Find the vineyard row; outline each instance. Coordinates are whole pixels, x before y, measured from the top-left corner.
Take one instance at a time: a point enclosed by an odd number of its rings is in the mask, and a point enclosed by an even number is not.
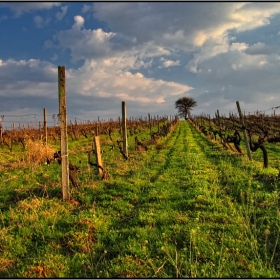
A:
[[[191,116],[191,121],[201,132],[212,140],[216,141],[218,136],[223,147],[241,155],[244,154],[240,145],[243,138],[247,146],[247,153],[250,160],[251,160],[250,152],[255,152],[259,149],[262,150],[264,167],[268,167],[268,152],[265,143],[270,143],[275,144],[280,143],[280,116],[275,115],[269,116],[262,114],[258,114],[243,116],[239,116],[230,113],[228,117],[219,115],[219,110],[212,119],[204,114],[197,116]],[[234,148],[230,145],[230,144],[234,144]]]

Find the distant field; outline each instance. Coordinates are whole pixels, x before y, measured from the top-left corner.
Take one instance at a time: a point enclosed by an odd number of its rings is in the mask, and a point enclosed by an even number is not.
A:
[[[108,180],[101,180],[95,169],[88,164],[87,151],[92,150],[92,137],[69,140],[69,161],[80,168],[80,172],[75,174],[78,187],[71,186],[71,201],[63,201],[61,197],[60,166],[56,161],[49,164],[32,162],[31,151],[36,146],[27,146],[25,151],[20,144],[15,145],[11,152],[7,146],[0,147],[0,278],[22,277],[71,278],[226,278],[235,278],[280,277],[280,219],[279,198],[280,180],[277,176],[279,172],[279,145],[275,145],[270,148],[271,164],[264,170],[261,155],[254,153],[252,163],[248,160],[246,155],[239,155],[223,149],[219,142],[210,140],[193,126],[189,121],[179,121],[166,137],[158,138],[155,144],[150,141],[149,130],[136,134],[140,142],[147,144],[147,151],[142,147],[135,148],[134,137],[129,137],[129,159],[125,160],[116,146],[111,152],[111,141],[108,135],[101,135],[101,148],[105,151],[102,155],[104,166],[110,176]],[[59,143],[51,140],[48,147],[50,155],[59,149]],[[112,135],[113,141],[121,137],[116,131]]]

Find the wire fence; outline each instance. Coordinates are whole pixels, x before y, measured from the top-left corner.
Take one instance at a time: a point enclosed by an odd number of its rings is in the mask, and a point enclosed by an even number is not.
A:
[[[33,113],[35,114],[7,115],[0,115],[0,127],[4,130],[16,129],[27,128],[34,128],[38,129],[43,126],[44,118],[44,114],[39,114]],[[59,125],[59,114],[46,114],[47,122],[47,126],[52,127],[50,126],[55,126]],[[79,123],[96,122],[97,120],[82,119],[76,116],[71,116],[67,115],[67,119],[68,123]],[[100,121],[104,121],[106,120],[102,120]],[[99,116],[98,119],[99,121]]]
[[[32,113],[34,114],[30,114],[14,115],[9,114],[9,115],[4,114],[0,115],[0,127],[2,130],[2,132],[7,130],[28,129],[41,129],[44,125],[44,114],[40,114]],[[115,122],[120,121],[120,117],[111,118],[105,119],[97,117],[91,119],[83,119],[79,117],[71,115],[67,115],[67,122],[69,125],[74,124],[78,124],[97,123],[97,122],[101,123],[115,121]],[[59,114],[46,114],[46,123],[47,127],[52,127],[59,126]],[[130,117],[130,120],[139,119],[137,120],[144,119],[148,120],[148,116],[143,117],[139,116],[137,117]]]

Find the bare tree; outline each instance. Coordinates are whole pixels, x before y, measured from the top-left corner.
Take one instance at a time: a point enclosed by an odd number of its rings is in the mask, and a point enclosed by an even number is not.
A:
[[[190,114],[190,112],[193,108],[193,107],[197,106],[197,103],[193,98],[183,97],[179,99],[175,102],[175,108],[178,109],[178,115],[181,117],[185,118],[185,120],[187,120]]]

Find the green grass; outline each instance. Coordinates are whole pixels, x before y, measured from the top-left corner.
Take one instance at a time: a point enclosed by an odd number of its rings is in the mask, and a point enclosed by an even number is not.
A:
[[[149,145],[149,151],[135,151],[134,146],[134,137],[129,138],[129,160],[125,161],[117,148],[109,153],[110,141],[106,135],[101,137],[102,146],[107,152],[102,155],[103,162],[110,175],[109,181],[100,181],[96,171],[87,165],[86,151],[91,149],[92,138],[69,141],[69,160],[80,167],[83,171],[76,175],[80,184],[80,189],[71,188],[72,201],[61,201],[60,167],[57,163],[37,166],[28,165],[23,168],[1,168],[0,173],[1,185],[0,204],[0,277],[43,277],[124,278],[128,277],[147,278],[200,277],[235,278],[280,277],[279,234],[280,225],[279,196],[279,182],[275,177],[275,168],[263,170],[260,162],[247,160],[245,156],[235,156],[226,151],[217,151],[205,136],[200,133],[188,122],[180,122],[167,137],[160,140],[157,145]],[[18,153],[6,152],[1,154],[1,162],[13,161]],[[139,136],[139,140],[149,135],[147,131]],[[113,138],[119,138],[117,133]]]

